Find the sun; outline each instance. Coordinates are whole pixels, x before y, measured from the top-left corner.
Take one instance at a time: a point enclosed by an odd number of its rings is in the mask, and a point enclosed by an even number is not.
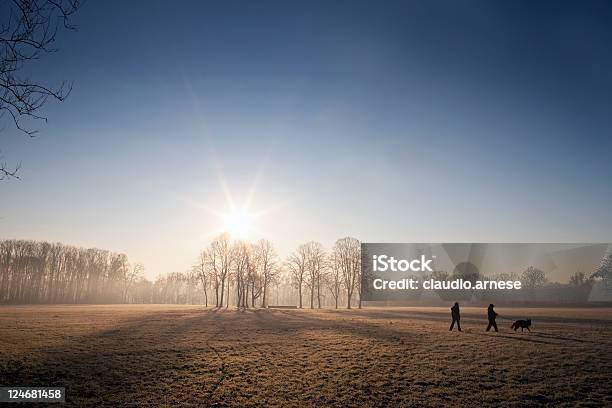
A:
[[[222,196],[225,200],[225,211],[218,207],[211,207],[204,203],[187,197],[183,197],[188,203],[193,205],[206,215],[206,232],[201,235],[199,239],[211,238],[227,232],[233,240],[249,242],[260,237],[264,233],[261,229],[264,225],[265,218],[287,206],[294,199],[287,199],[280,201],[267,200],[269,207],[262,208],[252,205],[257,188],[257,182],[262,170],[257,171],[255,179],[249,189],[245,191],[241,201],[236,201],[221,169],[216,169],[217,175]]]
[[[244,209],[237,209],[224,216],[224,230],[230,234],[234,239],[244,240],[249,238],[253,232],[254,228],[254,217]]]

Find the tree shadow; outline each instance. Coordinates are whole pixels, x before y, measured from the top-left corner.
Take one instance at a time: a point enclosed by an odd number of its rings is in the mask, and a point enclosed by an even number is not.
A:
[[[541,340],[525,337],[521,337],[517,336],[507,335],[496,333],[491,334],[479,333],[474,333],[483,336],[494,338],[512,339],[513,340],[532,343],[537,343],[541,344],[554,345],[559,344],[555,342],[549,342]]]
[[[556,335],[555,334],[536,332],[532,332],[531,331],[530,336],[539,337],[546,339],[553,339],[567,341],[571,341],[581,343],[589,343],[596,344],[597,342],[589,340],[575,338],[573,337],[568,337]]]
[[[177,340],[196,329],[206,327],[205,321],[223,318],[216,312],[208,310],[191,317],[169,318],[166,313],[155,313],[119,322],[116,327],[76,338],[58,346],[45,349],[26,359],[1,362],[0,376],[2,385],[13,386],[49,386],[66,387],[66,406],[131,406],[162,405],[179,402],[184,406],[202,406],[201,402],[209,395],[221,370],[219,359],[215,352],[206,342],[208,333],[203,329],[201,342],[194,342],[193,335],[189,339],[193,344],[182,344]],[[168,392],[188,380],[192,391],[182,395],[180,400],[175,400],[176,393]],[[184,369],[194,373],[193,378],[185,378],[181,373]],[[193,393],[194,379],[197,389]]]

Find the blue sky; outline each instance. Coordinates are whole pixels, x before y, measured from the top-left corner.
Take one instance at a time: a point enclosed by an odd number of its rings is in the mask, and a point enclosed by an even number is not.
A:
[[[41,132],[30,140],[3,122],[0,144],[6,162],[22,162],[21,180],[0,183],[0,237],[56,241],[126,252],[132,261],[144,262],[149,275],[186,269],[223,223],[214,213],[229,211],[223,184],[240,206],[251,196],[250,213],[266,212],[257,221],[252,238],[269,237],[283,256],[307,240],[319,240],[329,247],[338,238],[349,234],[365,241],[409,242],[488,241],[535,242],[612,241],[612,161],[610,157],[612,121],[612,6],[603,1],[571,2],[446,2],[245,2],[87,2],[75,20],[78,32],[62,32],[57,45],[61,52],[44,57],[31,71],[52,85],[65,78],[74,82],[73,92],[64,103],[49,103],[44,110],[50,122],[34,124]]]

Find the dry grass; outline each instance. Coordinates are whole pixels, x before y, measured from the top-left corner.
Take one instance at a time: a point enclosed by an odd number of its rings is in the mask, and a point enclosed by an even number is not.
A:
[[[463,333],[448,332],[449,312],[446,308],[418,308],[368,309],[348,311],[252,310],[245,311],[204,309],[200,307],[159,305],[155,306],[46,306],[0,307],[0,385],[66,386],[69,406],[296,406],[531,406],[546,405],[589,406],[612,406],[612,309],[498,309],[502,316],[531,317],[534,321],[533,333],[513,333],[509,321],[499,320],[501,333],[485,333],[485,310],[464,308],[463,313]]]

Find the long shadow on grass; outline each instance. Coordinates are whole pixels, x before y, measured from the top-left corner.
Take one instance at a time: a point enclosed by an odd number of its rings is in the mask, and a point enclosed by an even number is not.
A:
[[[332,331],[341,334],[347,334],[358,337],[365,338],[369,338],[390,343],[404,342],[408,340],[413,343],[421,337],[416,333],[396,329],[389,325],[371,322],[366,322],[362,320],[356,321],[345,319],[341,320],[337,319],[331,320],[310,313],[290,312],[278,310],[273,311],[265,310],[254,310],[253,313],[258,319],[258,328],[277,331],[282,330],[307,331],[311,330]]]
[[[577,339],[579,338],[561,336],[553,334],[536,332],[538,333],[532,333],[529,335],[536,337],[540,337],[546,339],[552,339],[566,341],[571,341],[581,343],[590,343],[595,344],[599,343],[594,341],[583,339]]]
[[[191,317],[191,312],[173,316],[163,312],[150,314],[118,323],[118,327],[73,339],[68,343],[41,351],[41,356],[29,358],[25,361],[16,360],[0,362],[0,376],[2,385],[19,386],[52,386],[67,387],[67,406],[127,406],[182,403],[188,402],[182,405],[202,406],[198,403],[211,395],[222,371],[218,357],[207,343],[208,337],[214,334],[206,331],[205,319],[213,321],[223,317],[217,317],[215,312],[208,310]],[[194,371],[199,374],[181,396],[182,400],[177,400],[167,391],[181,387],[181,381],[188,380],[181,374]],[[181,344],[181,339],[198,327],[201,332],[201,341],[196,335],[193,344]]]
[[[557,345],[560,343],[555,342],[551,342],[542,340],[525,337],[516,336],[500,334],[496,333],[497,334],[492,334],[476,333],[486,337],[496,338],[510,339],[524,342],[535,343],[553,345]]]

